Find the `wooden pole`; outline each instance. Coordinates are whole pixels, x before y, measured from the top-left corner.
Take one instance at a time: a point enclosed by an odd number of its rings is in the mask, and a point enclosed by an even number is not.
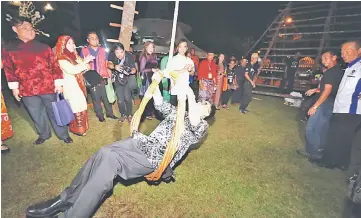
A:
[[[129,51],[132,34],[134,19],[135,9],[136,5],[136,1],[124,1],[124,5],[123,10],[121,25],[122,26],[120,30],[119,41],[120,42],[124,45],[125,50]]]

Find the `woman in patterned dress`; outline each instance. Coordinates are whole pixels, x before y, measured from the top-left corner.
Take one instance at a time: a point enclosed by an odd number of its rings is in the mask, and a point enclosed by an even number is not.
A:
[[[225,72],[225,64],[226,66],[225,59],[225,55],[221,53],[222,54],[219,54],[217,66],[217,73],[216,86],[216,90],[214,102],[215,105],[218,110],[220,109],[221,101],[222,90],[223,84],[223,80]]]

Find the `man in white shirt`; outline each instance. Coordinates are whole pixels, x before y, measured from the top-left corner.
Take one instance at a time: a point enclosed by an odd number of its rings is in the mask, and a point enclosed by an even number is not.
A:
[[[318,163],[319,166],[330,168],[338,168],[342,170],[347,170],[350,164],[352,144],[358,130],[361,126],[361,42],[357,40],[347,42],[342,45],[341,54],[344,61],[348,64],[338,90],[335,101],[334,106],[330,129],[329,129],[323,154],[323,158]]]

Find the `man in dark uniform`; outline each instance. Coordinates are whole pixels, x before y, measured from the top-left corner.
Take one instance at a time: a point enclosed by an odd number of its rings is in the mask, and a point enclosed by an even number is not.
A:
[[[242,58],[240,61],[240,65],[237,66],[235,70],[236,77],[237,79],[237,83],[239,87],[233,92],[231,103],[234,104],[240,103],[243,92],[244,85],[245,79],[245,74],[246,70],[247,60],[246,58]]]
[[[252,89],[256,86],[254,81],[256,73],[258,70],[258,66],[257,62],[259,57],[257,53],[253,53],[251,57],[251,61],[246,66],[244,77],[245,77],[244,82],[243,94],[242,94],[240,106],[240,112],[244,114],[248,112],[247,108],[252,98]]]
[[[288,94],[292,92],[293,91],[295,76],[295,74],[297,70],[299,65],[300,54],[298,51],[293,57],[287,60],[286,64],[287,64],[286,68],[286,72],[287,72],[285,76],[281,82],[280,89],[282,93],[284,90],[286,79],[287,81],[287,89],[286,91]]]

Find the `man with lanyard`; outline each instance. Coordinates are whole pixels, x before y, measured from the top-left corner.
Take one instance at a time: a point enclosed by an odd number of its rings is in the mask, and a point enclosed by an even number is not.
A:
[[[119,111],[121,115],[120,122],[124,122],[126,119],[130,123],[132,119],[132,89],[129,85],[129,80],[131,75],[135,75],[137,71],[134,60],[131,54],[125,51],[123,44],[117,43],[114,47],[112,52],[115,54],[109,58],[107,66],[112,72],[112,82],[114,83],[117,99]]]
[[[309,118],[306,127],[306,145],[305,150],[297,150],[297,154],[307,157],[312,160],[315,159],[319,159],[322,157],[321,150],[323,147],[327,133],[332,115],[334,100],[336,96],[339,85],[343,75],[343,72],[337,62],[337,57],[332,51],[328,51],[322,54],[322,63],[327,69],[322,78],[319,85],[319,88],[309,89],[306,93],[307,96],[310,96],[318,92],[318,89],[320,90],[320,94],[315,94],[319,96],[318,99],[308,111]]]
[[[103,102],[106,112],[106,117],[112,119],[118,119],[113,113],[112,105],[109,102],[107,97],[105,88],[105,84],[110,76],[107,67],[107,56],[106,52],[104,48],[99,46],[99,38],[95,32],[90,32],[87,37],[87,41],[89,45],[81,50],[80,55],[83,58],[87,56],[87,55],[91,55],[95,57],[94,61],[90,62],[91,69],[96,71],[104,80],[101,84],[90,89],[91,97],[92,97],[93,105],[96,115],[101,123],[105,121],[102,107],[100,102]]]
[[[338,168],[342,170],[347,170],[350,164],[352,144],[357,132],[361,127],[361,42],[357,40],[347,42],[342,45],[341,52],[343,60],[348,64],[342,79],[336,96],[331,123],[327,136],[322,159],[318,163],[319,166],[330,168]]]
[[[222,108],[228,109],[229,108],[228,105],[229,98],[231,97],[233,91],[236,89],[237,85],[237,80],[236,76],[235,67],[236,65],[234,60],[232,60],[229,62],[229,66],[226,70],[226,77],[225,84],[223,84],[222,103]]]
[[[232,96],[232,101],[231,99],[232,104],[236,104],[241,102],[241,100],[243,93],[244,86],[245,80],[245,75],[247,63],[247,59],[246,58],[242,58],[240,61],[240,65],[239,65],[235,68],[235,72],[237,80],[238,87],[237,88],[233,93]]]
[[[246,65],[245,74],[245,79],[243,91],[241,99],[240,108],[239,108],[241,113],[246,114],[244,113],[248,112],[247,108],[252,98],[252,89],[256,87],[254,80],[256,72],[258,69],[258,64],[257,66],[258,58],[258,53],[253,53],[251,57],[251,62]]]

